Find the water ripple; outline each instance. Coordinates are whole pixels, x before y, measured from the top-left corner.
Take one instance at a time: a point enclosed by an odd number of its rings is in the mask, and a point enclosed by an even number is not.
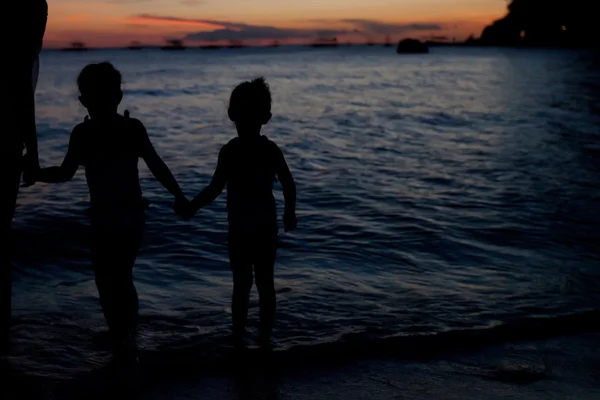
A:
[[[41,161],[44,166],[61,162],[71,128],[86,115],[77,101],[75,75],[87,62],[109,59],[125,74],[125,108],[145,123],[154,143],[190,197],[196,194],[211,178],[219,148],[235,134],[226,114],[227,95],[239,80],[265,75],[274,92],[273,121],[264,131],[282,147],[298,183],[300,227],[294,235],[281,235],[276,284],[279,295],[277,339],[281,347],[386,337],[400,334],[423,335],[469,328],[486,328],[533,316],[553,316],[599,307],[600,296],[599,216],[598,112],[600,71],[584,53],[551,50],[531,52],[503,49],[436,49],[426,57],[406,58],[378,49],[345,49],[334,51],[286,50],[173,54],[169,59],[157,51],[76,54],[44,53],[38,95],[38,112]],[[40,184],[22,191],[15,226],[15,366],[34,375],[60,377],[92,370],[106,361],[107,350],[101,338],[105,328],[98,304],[87,252],[87,191],[81,172],[71,183],[53,186]],[[150,201],[144,245],[135,272],[142,308],[141,347],[150,353],[188,347],[204,341],[219,343],[229,330],[231,280],[227,262],[225,205],[222,198],[189,223],[177,220],[170,208],[171,198],[142,168],[144,195]],[[257,300],[252,294],[251,329],[256,332]]]

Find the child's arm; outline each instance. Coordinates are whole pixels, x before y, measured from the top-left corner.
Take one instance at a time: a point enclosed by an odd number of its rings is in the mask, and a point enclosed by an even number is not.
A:
[[[225,187],[227,179],[226,176],[226,146],[220,152],[217,167],[210,184],[191,201],[190,211],[191,215],[189,217],[193,216],[198,210],[210,204],[221,194]]]
[[[283,154],[280,149],[276,146],[276,172],[282,186],[285,203],[284,220],[284,229],[286,233],[295,229],[297,225],[296,210],[296,186],[293,177]]]
[[[188,202],[175,178],[167,166],[156,151],[150,140],[147,132],[144,126],[141,122],[137,121],[139,127],[142,143],[141,155],[153,175],[175,198],[177,202]]]
[[[39,182],[48,183],[62,183],[71,180],[75,174],[80,164],[80,128],[76,127],[72,132],[67,153],[63,162],[60,167],[52,167],[40,169],[35,179]]]

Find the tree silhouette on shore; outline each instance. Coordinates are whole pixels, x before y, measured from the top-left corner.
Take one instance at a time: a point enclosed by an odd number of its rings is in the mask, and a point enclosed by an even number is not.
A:
[[[576,47],[597,47],[600,36],[595,28],[594,23],[597,18],[593,1],[585,0],[512,0],[508,7],[508,14],[484,29],[481,38],[482,44],[495,45],[557,46]]]

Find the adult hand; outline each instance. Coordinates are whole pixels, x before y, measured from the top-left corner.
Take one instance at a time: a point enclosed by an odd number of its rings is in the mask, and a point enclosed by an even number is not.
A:
[[[27,152],[24,157],[23,162],[23,187],[30,187],[36,183],[37,178],[40,168],[38,154],[30,154],[30,152]]]
[[[181,198],[183,199],[176,199],[176,200],[173,206],[173,210],[183,219],[188,221],[192,216],[193,218],[194,213],[191,209],[191,204],[189,200],[185,199]]]

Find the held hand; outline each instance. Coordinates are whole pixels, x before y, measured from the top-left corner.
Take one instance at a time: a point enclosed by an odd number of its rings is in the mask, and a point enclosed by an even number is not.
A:
[[[194,214],[192,210],[191,209],[191,205],[190,201],[184,198],[177,198],[173,206],[173,210],[183,219],[185,220],[189,220]]]
[[[23,158],[23,183],[22,187],[29,187],[35,184],[39,173],[40,168],[39,161],[37,154],[31,155],[28,151]]]
[[[297,227],[297,218],[295,212],[286,212],[284,215],[284,230],[286,233],[295,230]]]

